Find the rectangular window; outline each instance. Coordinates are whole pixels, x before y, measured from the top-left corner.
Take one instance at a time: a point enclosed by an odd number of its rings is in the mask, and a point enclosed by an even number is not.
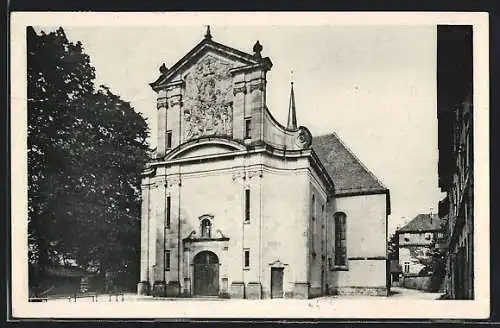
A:
[[[336,266],[347,266],[346,241],[346,215],[343,213],[336,213],[334,219],[335,217],[335,257],[334,261]]]
[[[169,271],[170,269],[170,250],[165,250],[165,261],[164,265],[165,267],[165,271]]]
[[[170,229],[171,209],[171,197],[169,196],[167,196],[166,201],[166,218],[165,227],[168,229]]]
[[[249,249],[245,249],[244,252],[244,268],[249,268],[250,264],[250,251]]]
[[[410,269],[410,264],[409,262],[405,262],[404,265],[404,273],[409,273]]]
[[[245,119],[245,138],[251,138],[251,120],[252,119],[249,118]]]
[[[172,147],[172,131],[167,131],[166,134],[166,148],[169,149]]]
[[[245,191],[245,221],[248,222],[250,221],[250,191],[251,190],[247,189]]]

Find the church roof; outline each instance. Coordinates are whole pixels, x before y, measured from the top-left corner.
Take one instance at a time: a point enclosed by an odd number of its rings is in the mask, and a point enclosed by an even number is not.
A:
[[[388,190],[376,177],[373,173],[368,170],[347,146],[344,144],[336,133],[313,137],[312,146],[313,149],[334,182],[336,195],[342,195],[362,193],[377,193],[384,192]]]
[[[441,230],[441,220],[437,214],[419,214],[414,218],[407,224],[398,230],[398,232],[411,232],[432,231],[437,231]]]

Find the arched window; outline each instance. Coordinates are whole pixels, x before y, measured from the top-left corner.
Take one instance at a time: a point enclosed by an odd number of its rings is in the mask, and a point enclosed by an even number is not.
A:
[[[335,266],[347,266],[347,261],[346,238],[346,214],[341,212],[334,213],[335,233],[335,254],[334,260]]]
[[[211,238],[211,223],[209,219],[203,219],[201,223],[201,237],[204,238]]]

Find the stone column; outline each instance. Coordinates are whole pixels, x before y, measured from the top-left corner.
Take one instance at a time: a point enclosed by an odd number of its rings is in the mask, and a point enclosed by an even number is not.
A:
[[[158,92],[157,105],[157,153],[158,157],[163,157],[166,152],[166,141],[167,119],[167,105],[166,90],[161,90]]]
[[[149,289],[150,285],[149,280],[149,228],[149,184],[143,184],[141,187],[142,196],[141,207],[141,246],[140,269],[140,280],[138,284],[138,295],[145,295],[149,294]]]

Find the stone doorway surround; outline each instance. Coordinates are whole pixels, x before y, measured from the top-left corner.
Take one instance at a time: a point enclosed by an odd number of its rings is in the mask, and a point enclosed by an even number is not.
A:
[[[196,231],[192,231],[187,237],[183,239],[183,273],[184,275],[182,293],[184,297],[200,296],[198,295],[194,295],[195,291],[194,270],[194,260],[197,255],[203,252],[212,252],[218,259],[218,296],[221,297],[226,297],[229,293],[227,283],[228,279],[227,274],[227,253],[229,245],[229,238],[223,234],[220,230],[216,230],[215,234],[208,238],[198,237]]]

